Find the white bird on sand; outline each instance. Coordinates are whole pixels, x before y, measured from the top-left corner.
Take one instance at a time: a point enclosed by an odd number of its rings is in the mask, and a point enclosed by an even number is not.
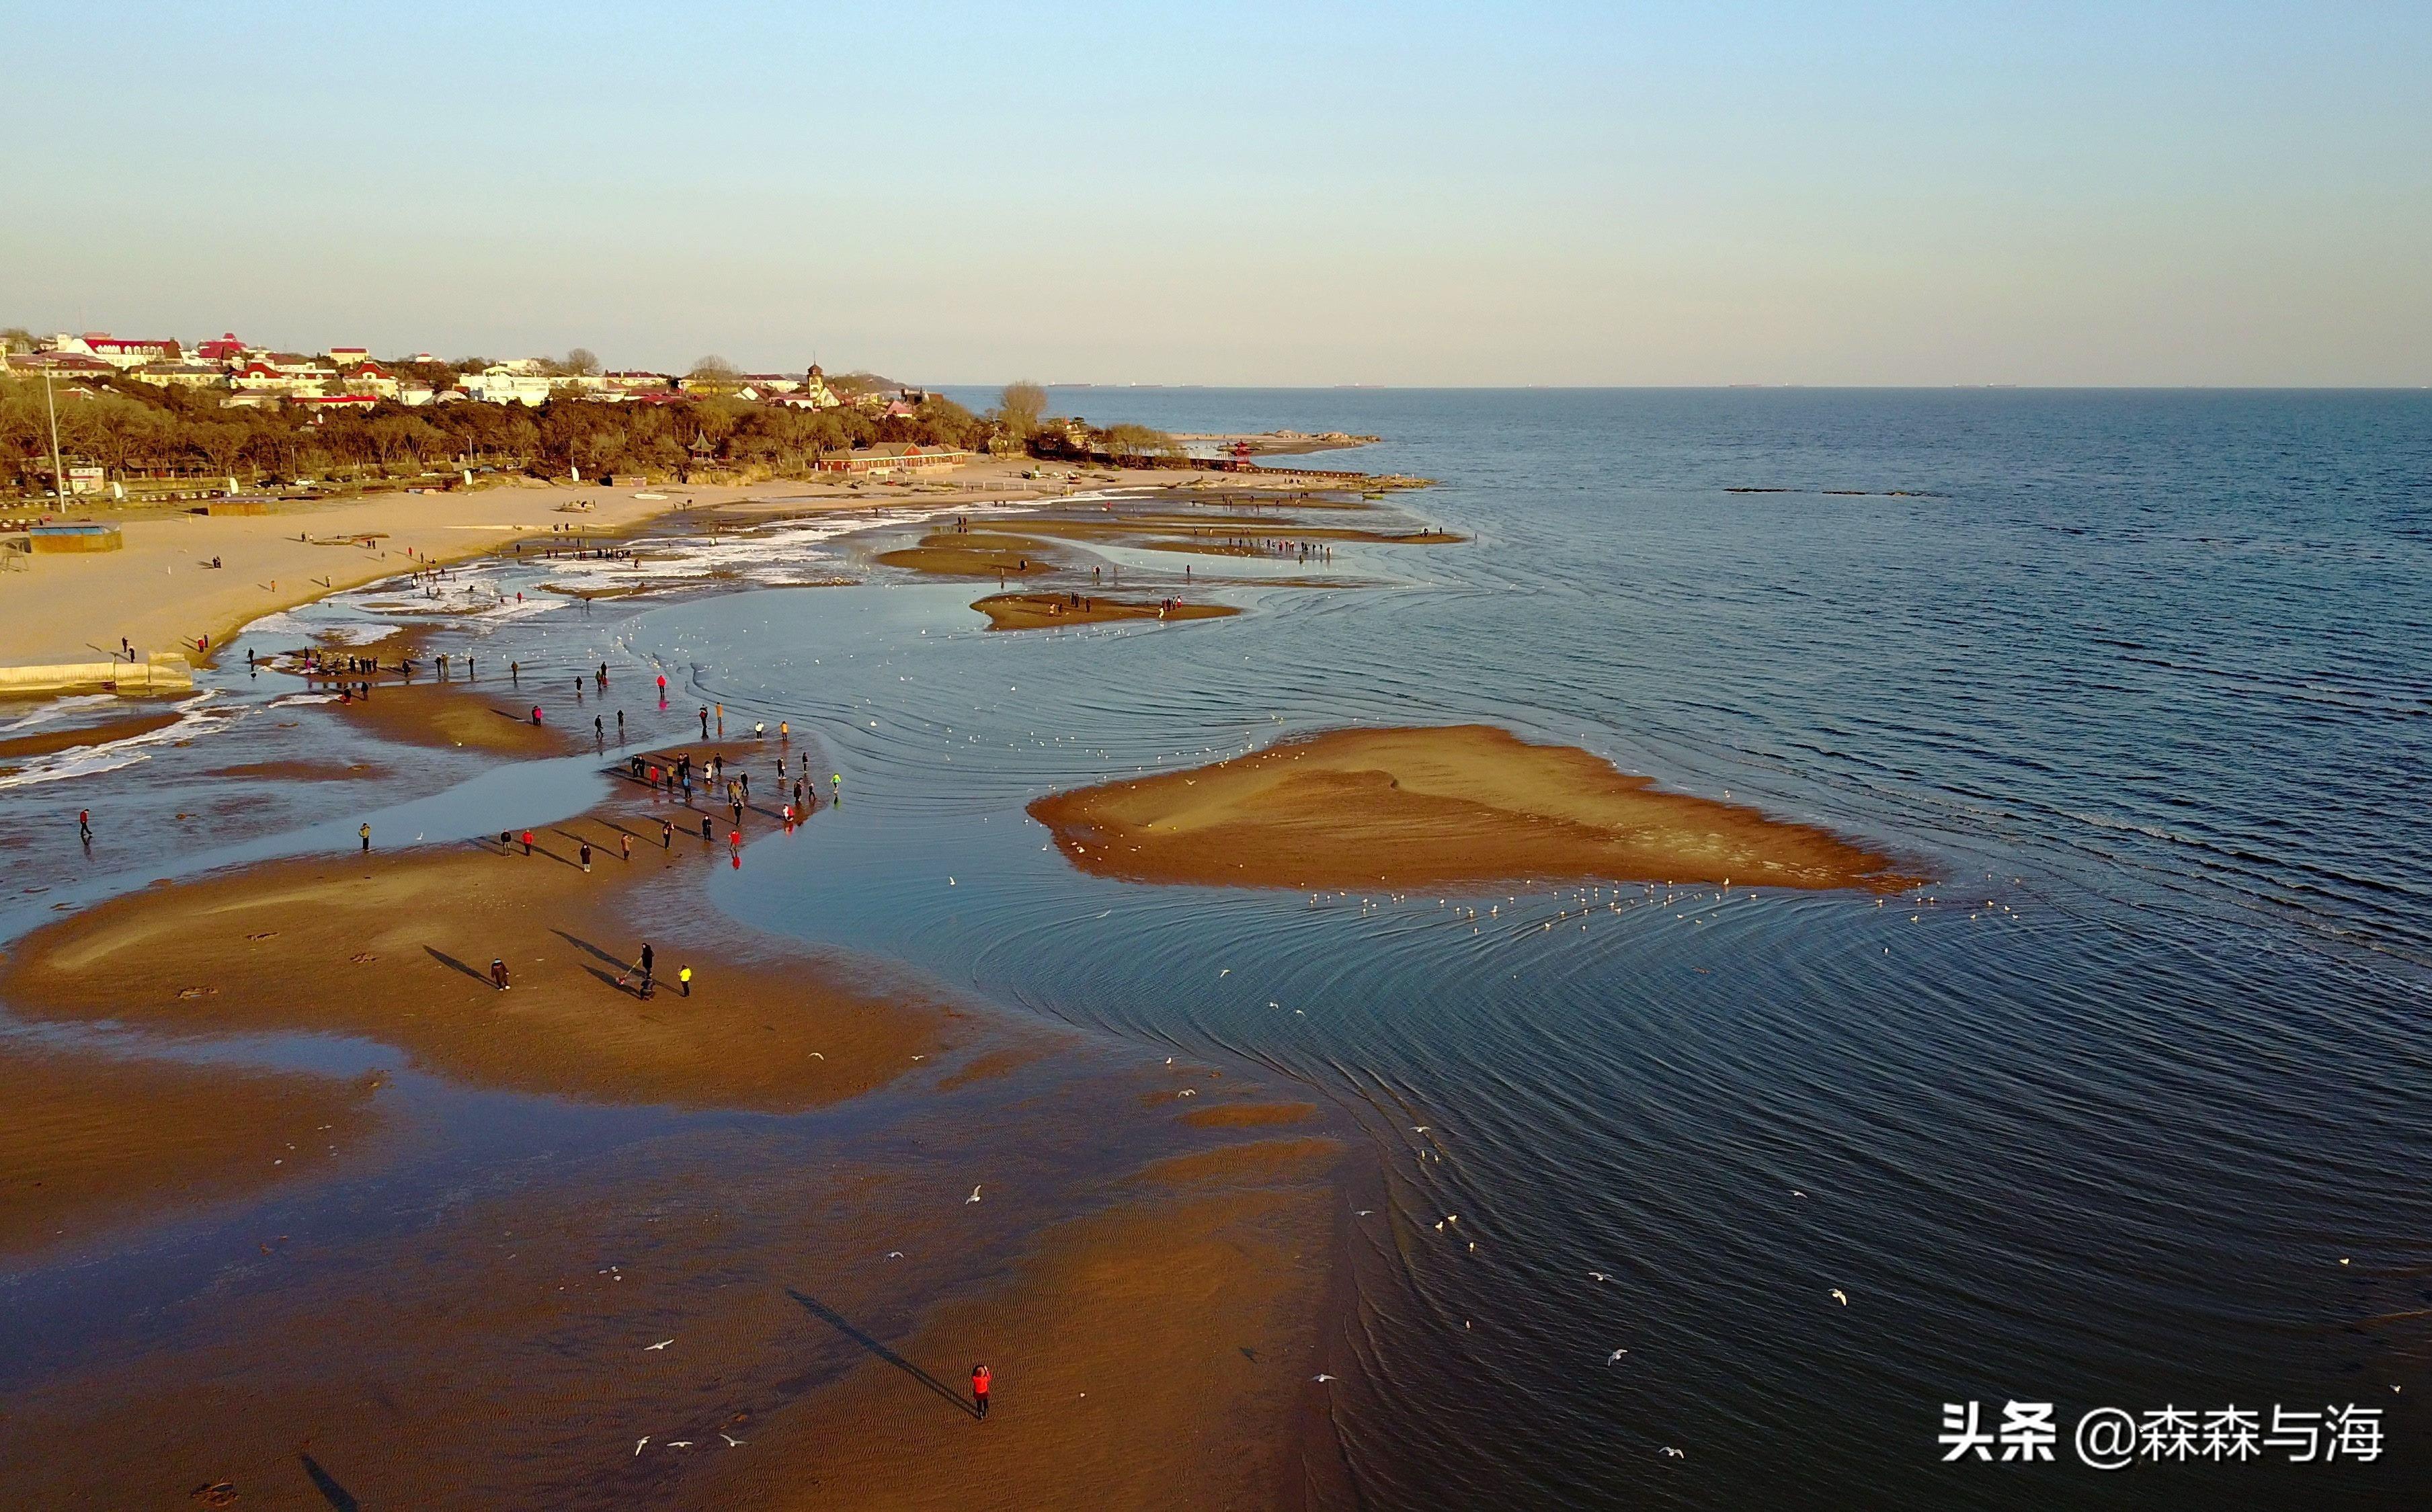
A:
[[[636,1458],[650,1440],[649,1436],[644,1436],[638,1439],[633,1453]]]
[[[1849,1300],[1845,1292],[1839,1288],[1832,1288],[1829,1294],[1843,1306],[1849,1305]]]
[[[1318,1383],[1326,1383],[1338,1378],[1333,1375],[1322,1372],[1311,1378]]]
[[[1616,1348],[1608,1357],[1606,1364],[1611,1365],[1620,1363],[1629,1352],[1627,1349]]]
[[[1661,1452],[1667,1456],[1685,1459],[1685,1453],[1677,1448],[1670,1446],[1664,1446]]]
[[[730,1448],[740,1447],[747,1442],[724,1434],[721,1430],[718,1435],[727,1444]]]
[[[966,1200],[966,1205],[979,1202],[981,1199],[981,1185],[976,1184],[971,1193]]]
[[[675,1340],[669,1338],[644,1348],[644,1352],[667,1350]]]

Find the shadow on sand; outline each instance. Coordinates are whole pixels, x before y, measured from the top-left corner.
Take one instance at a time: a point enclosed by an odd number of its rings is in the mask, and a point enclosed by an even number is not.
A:
[[[963,1395],[865,1332],[816,1299],[789,1287],[785,1293],[805,1310],[826,1322],[871,1354],[909,1375],[965,1415],[977,1418],[977,1409]]]

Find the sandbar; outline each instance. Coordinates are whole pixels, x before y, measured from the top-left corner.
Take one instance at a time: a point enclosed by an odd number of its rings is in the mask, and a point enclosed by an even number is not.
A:
[[[1310,889],[1564,881],[1696,882],[1790,888],[1895,891],[1912,882],[1886,856],[1815,826],[1771,818],[1753,807],[1663,791],[1579,748],[1528,743],[1498,728],[1472,725],[1437,728],[1331,731],[1216,764],[1044,797],[1028,806],[1072,865],[1091,874],[1139,882]]]
[[[990,631],[1048,629],[1128,620],[1181,620],[1226,617],[1238,614],[1240,610],[1224,605],[1126,599],[1097,595],[1069,595],[1055,593],[1007,594],[986,596],[970,606],[988,616]]]
[[[942,531],[923,536],[916,546],[881,553],[876,560],[881,563],[942,576],[997,578],[1046,573],[1062,565],[1049,543],[1025,536],[993,531]]]
[[[659,879],[696,883],[704,867],[725,864],[726,845],[700,841],[700,811],[666,805],[679,831],[666,849],[653,814],[604,813],[536,830],[534,855],[496,844],[282,862],[127,895],[38,930],[19,942],[0,977],[0,995],[25,1018],[119,1020],[150,1029],[196,1033],[315,1031],[355,1033],[398,1047],[423,1067],[473,1084],[607,1101],[798,1112],[879,1086],[946,1046],[951,1010],[821,957],[756,958],[751,941],[713,924],[652,929],[658,991],[650,1000],[618,984],[645,937],[619,896]],[[494,957],[507,961],[513,986],[500,993],[487,978]],[[687,964],[697,972],[690,998],[678,997],[674,977]],[[579,844],[594,845],[593,872],[579,869]],[[619,859],[623,833],[635,838],[633,861]]]

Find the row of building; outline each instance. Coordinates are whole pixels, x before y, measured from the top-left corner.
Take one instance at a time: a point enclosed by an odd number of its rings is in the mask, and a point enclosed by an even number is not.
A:
[[[93,379],[126,378],[159,387],[220,392],[229,407],[285,405],[325,411],[364,408],[386,400],[413,406],[457,402],[512,403],[536,407],[557,397],[613,403],[670,404],[712,395],[809,411],[856,407],[877,415],[910,413],[927,395],[912,390],[841,393],[831,387],[817,363],[802,374],[700,373],[683,376],[639,371],[568,374],[538,359],[517,359],[454,375],[452,383],[438,385],[406,369],[446,366],[425,352],[384,365],[362,347],[337,346],[314,355],[279,351],[243,343],[232,331],[187,349],[175,339],[131,339],[91,332],[47,337],[39,351],[8,357],[8,369],[19,376]]]

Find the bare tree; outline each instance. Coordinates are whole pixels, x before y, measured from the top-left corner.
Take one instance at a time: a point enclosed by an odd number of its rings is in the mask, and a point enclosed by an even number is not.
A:
[[[1024,433],[1035,428],[1047,405],[1047,394],[1042,386],[1034,381],[1023,379],[1007,384],[1002,392],[1000,402],[1000,417]]]

